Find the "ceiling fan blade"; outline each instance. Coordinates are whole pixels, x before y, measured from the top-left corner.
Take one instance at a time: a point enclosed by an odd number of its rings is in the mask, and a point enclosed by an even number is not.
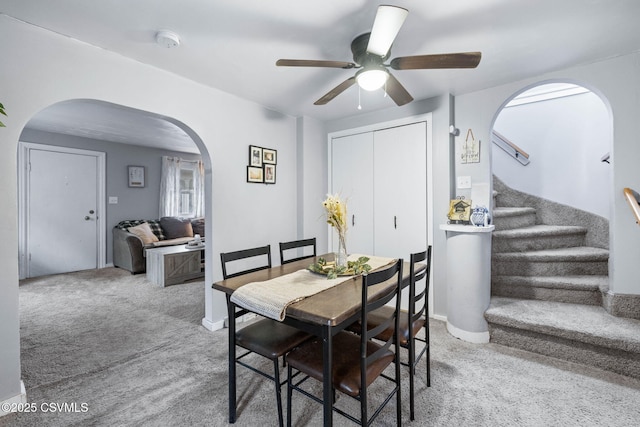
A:
[[[397,79],[389,73],[389,76],[387,80],[385,90],[387,94],[391,97],[398,106],[401,106],[410,102],[413,101],[413,98]]]
[[[367,47],[367,52],[383,57],[387,54],[401,27],[408,14],[408,10],[400,7],[387,5],[379,5]]]
[[[326,94],[315,102],[314,101],[314,105],[324,105],[326,104],[347,89],[353,85],[356,81],[355,76],[352,76],[331,90]]]
[[[286,66],[309,67],[318,67],[337,68],[350,69],[356,67],[356,63],[340,61],[320,60],[307,60],[285,59],[279,59],[276,63],[277,66]]]
[[[391,68],[398,70],[419,69],[434,69],[457,68],[473,68],[477,67],[481,59],[481,52],[466,52],[462,53],[456,53],[412,56],[394,58],[390,64]]]

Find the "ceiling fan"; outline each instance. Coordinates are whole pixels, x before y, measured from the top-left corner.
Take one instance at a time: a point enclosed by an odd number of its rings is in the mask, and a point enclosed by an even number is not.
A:
[[[389,67],[395,70],[425,69],[466,68],[476,68],[481,60],[481,52],[471,52],[410,56],[393,58],[390,63],[384,63],[390,57],[390,49],[409,11],[401,7],[386,5],[379,5],[371,32],[362,34],[355,38],[351,44],[354,62],[349,62],[326,60],[310,60],[280,59],[276,62],[277,66],[316,67],[352,69],[359,69],[356,74],[341,83],[315,102],[314,105],[324,105],[357,82],[362,89],[369,90],[375,90],[385,86],[385,91],[398,106],[411,102],[413,98],[395,77],[388,71]]]

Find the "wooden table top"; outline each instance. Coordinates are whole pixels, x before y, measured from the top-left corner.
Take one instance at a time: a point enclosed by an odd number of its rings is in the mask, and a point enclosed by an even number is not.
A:
[[[298,320],[316,324],[331,326],[337,325],[360,311],[361,305],[361,290],[362,280],[361,276],[357,275],[336,286],[306,298],[287,307],[285,316],[290,316]],[[333,260],[333,254],[325,254],[279,266],[239,276],[214,283],[211,287],[230,295],[237,289],[249,283],[265,281],[303,269],[316,262],[318,258],[322,257],[328,260]],[[369,293],[369,298],[373,299],[393,285],[393,280],[371,287]],[[403,262],[403,287],[409,284],[409,262]],[[416,273],[427,267],[422,265],[416,271]]]

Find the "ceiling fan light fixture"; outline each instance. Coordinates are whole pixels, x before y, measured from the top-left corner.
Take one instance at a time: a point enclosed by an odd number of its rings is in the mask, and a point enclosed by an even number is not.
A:
[[[386,82],[389,76],[388,72],[381,68],[375,68],[373,69],[364,69],[359,71],[356,75],[356,80],[359,86],[363,89],[369,91],[373,91],[378,89],[382,87]]]

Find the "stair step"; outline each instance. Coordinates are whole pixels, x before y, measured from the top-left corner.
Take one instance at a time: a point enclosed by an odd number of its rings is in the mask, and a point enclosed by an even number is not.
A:
[[[575,226],[539,225],[535,225],[526,227],[496,231],[494,231],[492,243],[494,252],[532,251],[536,250],[562,248],[580,246],[584,245],[587,231],[587,227]]]
[[[580,247],[551,249],[521,252],[492,253],[492,275],[497,276],[511,275],[516,276],[554,276],[577,275],[608,275],[608,265],[609,251],[605,249],[582,246]]]
[[[491,342],[534,352],[561,359],[592,366],[630,376],[640,379],[640,320],[615,317],[610,315],[601,307],[547,301],[523,300],[501,297],[492,297],[490,307],[484,314],[489,325]]]
[[[531,226],[536,224],[536,209],[529,207],[495,207],[492,213],[493,217],[493,222],[496,228],[496,231]]]
[[[608,288],[608,276],[598,276],[594,275],[588,276],[583,275],[579,276],[492,276],[492,295],[506,297],[541,300],[579,304],[596,305],[600,306],[602,302],[602,292]]]

